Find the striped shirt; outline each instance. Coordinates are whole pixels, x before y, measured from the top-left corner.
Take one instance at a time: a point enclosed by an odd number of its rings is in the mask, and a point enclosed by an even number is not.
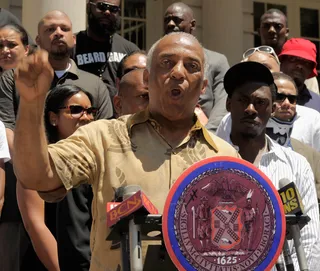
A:
[[[283,147],[273,141],[266,135],[267,143],[270,151],[262,155],[258,168],[268,176],[277,189],[279,189],[279,180],[286,179],[293,181],[300,193],[304,207],[304,212],[312,219],[301,231],[301,239],[307,258],[309,271],[320,270],[320,229],[319,210],[315,185],[314,178],[310,165],[304,157],[288,148]],[[296,253],[293,245],[293,241],[289,241],[289,244],[291,251],[294,264],[295,270],[300,270]],[[225,133],[223,139],[230,143],[232,145],[238,150],[237,146],[233,145],[229,134]],[[274,267],[272,270],[276,270]]]

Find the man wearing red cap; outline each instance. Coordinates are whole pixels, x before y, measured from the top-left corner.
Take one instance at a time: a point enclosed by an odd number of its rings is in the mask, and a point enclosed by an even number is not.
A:
[[[308,40],[300,38],[292,38],[286,42],[283,46],[282,52],[278,55],[281,63],[281,71],[287,74],[293,78],[297,86],[299,91],[297,104],[312,108],[320,112],[320,96],[311,91],[307,88],[305,84],[305,80],[318,75],[316,70],[317,62],[316,60],[317,52],[316,48],[314,44]]]

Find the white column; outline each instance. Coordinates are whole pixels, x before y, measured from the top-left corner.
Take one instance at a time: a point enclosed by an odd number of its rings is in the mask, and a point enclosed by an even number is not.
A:
[[[203,45],[207,48],[224,54],[227,56],[230,66],[239,62],[241,58],[243,51],[244,24],[243,19],[243,4],[242,0],[202,0],[203,17],[203,21],[202,25],[203,29],[202,39]]]
[[[24,26],[30,34],[34,40],[37,34],[37,26],[40,19],[48,12],[52,10],[60,10],[66,13],[69,17],[73,25],[73,33],[77,32],[86,28],[86,0],[22,0],[22,22]]]
[[[148,51],[153,44],[153,43],[163,36],[163,19],[164,11],[163,2],[162,0],[158,1],[154,1],[146,0],[146,12],[147,16],[146,33],[146,48]]]

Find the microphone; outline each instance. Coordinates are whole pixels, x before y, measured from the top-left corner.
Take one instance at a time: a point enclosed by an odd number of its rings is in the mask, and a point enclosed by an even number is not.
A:
[[[297,215],[299,216],[303,214],[303,208],[304,210],[303,204],[301,200],[301,198],[297,188],[294,182],[290,182],[288,179],[284,178],[279,181],[279,186],[280,188],[278,192],[279,192],[281,199],[283,203],[285,214],[292,214]]]
[[[279,188],[280,186],[279,192],[281,199],[283,203],[284,210],[286,215],[294,215],[297,219],[297,223],[291,224],[289,226],[287,222],[287,228],[289,228],[291,234],[289,236],[293,239],[296,250],[299,266],[301,271],[308,271],[307,261],[303,246],[301,240],[300,227],[298,221],[299,217],[303,215],[304,209],[299,192],[295,184],[289,180],[284,178],[279,181]],[[289,249],[287,239],[284,244],[283,252],[287,270],[294,270],[293,264]]]
[[[122,237],[121,243],[122,257],[122,262],[123,270],[142,271],[143,267],[141,241],[141,225],[135,223],[134,216],[141,214],[143,215],[148,214],[158,214],[158,211],[155,207],[141,190],[141,187],[136,185],[130,185],[117,190],[117,198],[124,200],[120,203],[115,204],[113,203],[107,203],[107,227],[116,227],[118,223],[121,230],[122,226],[119,224],[127,223],[129,230]],[[128,257],[130,254],[130,264],[128,259]],[[124,221],[128,219],[128,223]]]

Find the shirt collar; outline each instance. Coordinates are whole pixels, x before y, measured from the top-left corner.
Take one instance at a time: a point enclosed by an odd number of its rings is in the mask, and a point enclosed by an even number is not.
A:
[[[78,75],[79,71],[78,73],[78,68],[75,62],[71,59],[70,58],[70,62],[71,66],[69,70],[68,69],[68,73],[71,73],[72,75],[77,77],[78,79],[79,77],[79,73]]]
[[[282,147],[277,143],[273,141],[270,137],[266,135],[266,138],[270,151],[264,155],[267,155],[269,153],[273,153],[280,159],[285,162],[287,161],[286,157],[283,151],[282,150],[283,147]]]
[[[155,129],[159,131],[160,127],[160,125],[157,121],[152,118],[148,109],[145,110],[137,113],[130,116],[127,122],[127,127],[129,135],[130,137],[133,126],[147,122],[149,122],[154,128]],[[191,134],[194,131],[201,130],[202,133],[205,139],[213,149],[217,152],[219,150],[208,130],[202,125],[200,121],[196,115],[194,115],[196,119],[196,121],[192,128],[190,130]]]
[[[269,151],[267,153],[263,154],[263,156],[266,155],[273,153],[279,158],[285,162],[286,161],[286,157],[283,151],[282,152],[282,147],[271,139],[268,135],[265,135],[267,142]],[[239,152],[239,147],[233,144],[230,137],[230,134],[228,134],[225,140],[230,144]]]

